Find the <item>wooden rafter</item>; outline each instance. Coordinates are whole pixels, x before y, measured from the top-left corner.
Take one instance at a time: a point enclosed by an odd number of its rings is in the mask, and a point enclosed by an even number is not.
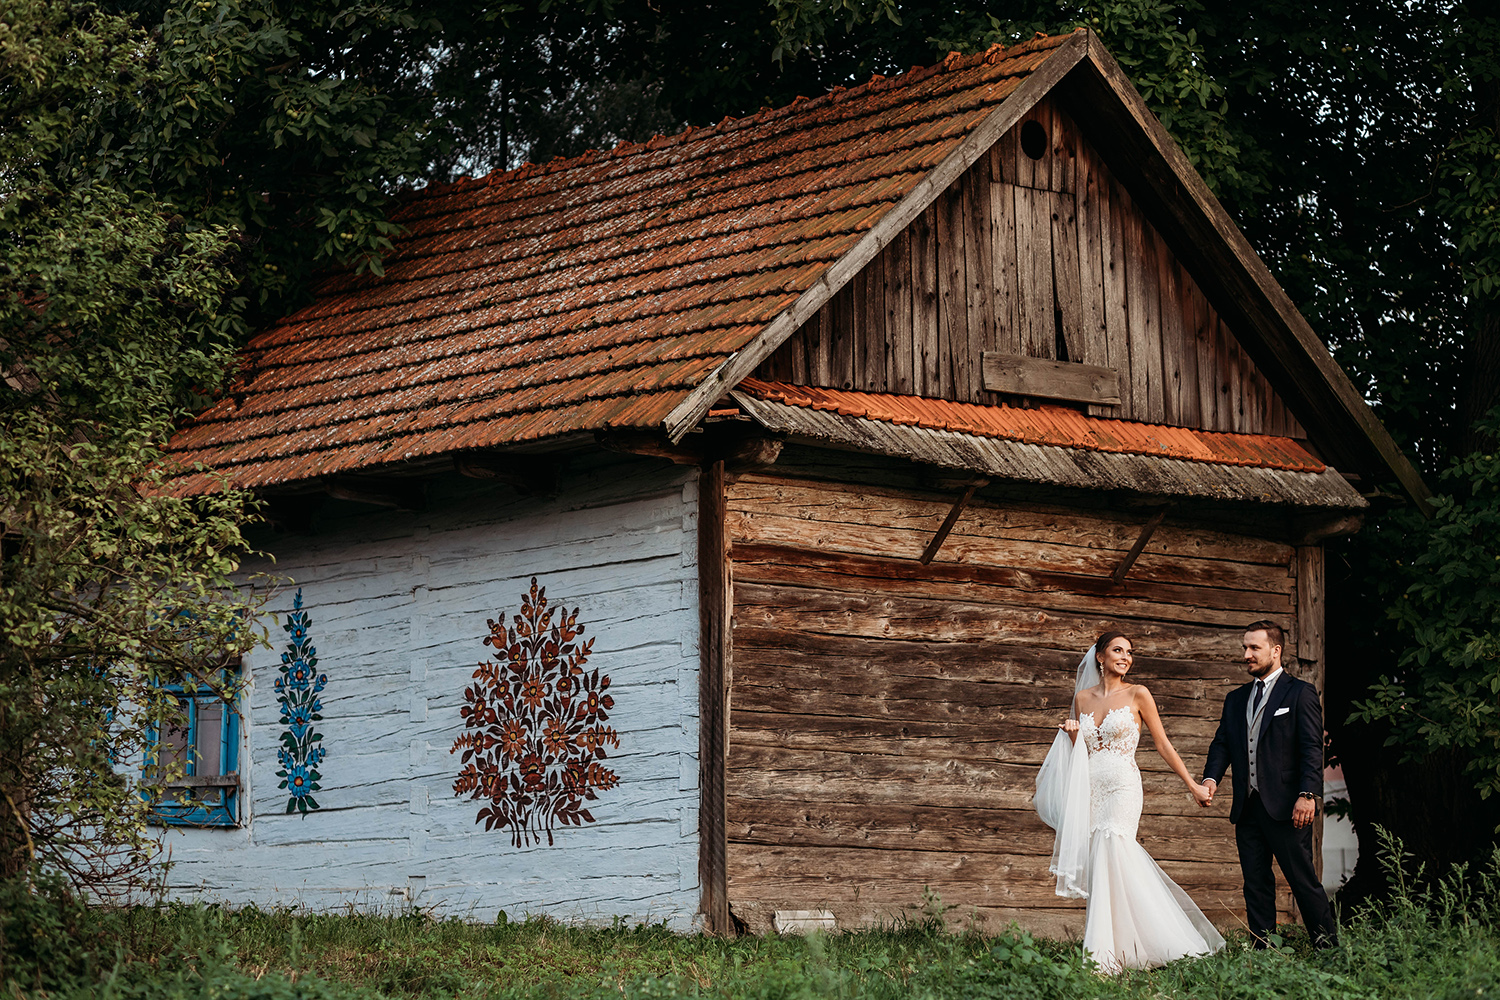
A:
[[[989,479],[981,477],[968,485],[963,493],[954,504],[940,527],[921,555],[920,562],[924,565],[930,564],[954,526],[963,509],[972,498],[975,492],[989,483]]]
[[[558,490],[558,476],[562,461],[557,457],[513,454],[496,451],[470,451],[454,454],[454,470],[466,477],[498,481],[514,487],[523,496],[555,496]]]
[[[1130,550],[1117,566],[1112,575],[1113,582],[1117,585],[1121,584],[1157,528],[1162,522],[1166,515],[1168,508],[1163,506],[1155,512],[1142,527],[1140,534]]]

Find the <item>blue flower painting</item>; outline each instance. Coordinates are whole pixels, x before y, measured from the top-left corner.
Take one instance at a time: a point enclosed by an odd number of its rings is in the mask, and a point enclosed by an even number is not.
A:
[[[293,610],[283,627],[290,638],[274,688],[281,707],[280,723],[287,727],[281,736],[278,754],[280,787],[289,791],[286,813],[300,812],[304,817],[308,811],[320,808],[312,793],[320,790],[321,775],[317,769],[325,757],[326,749],[321,745],[322,737],[313,724],[322,720],[320,694],[327,684],[327,675],[316,673],[317,657],[309,633],[311,622],[307,612],[302,609],[302,594],[299,587],[294,599]]]

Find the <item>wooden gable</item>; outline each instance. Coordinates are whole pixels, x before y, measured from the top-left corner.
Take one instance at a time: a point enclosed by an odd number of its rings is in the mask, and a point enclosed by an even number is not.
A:
[[[1089,414],[1215,431],[1306,437],[1301,426],[1184,266],[1066,111],[1050,96],[1040,101],[789,339],[761,364],[754,374],[767,380],[991,404],[1027,398],[1118,399],[1117,403],[1089,402]],[[1034,366],[1022,358],[1063,364]]]

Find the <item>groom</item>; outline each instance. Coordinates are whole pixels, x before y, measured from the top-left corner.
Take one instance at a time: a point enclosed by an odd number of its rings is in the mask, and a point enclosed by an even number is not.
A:
[[[1244,660],[1253,682],[1231,691],[1226,698],[1221,719],[1207,756],[1203,779],[1212,796],[1227,769],[1233,769],[1233,803],[1231,813],[1243,875],[1247,920],[1260,948],[1276,925],[1275,883],[1270,863],[1273,856],[1290,885],[1310,935],[1321,945],[1335,944],[1337,933],[1330,904],[1317,876],[1312,855],[1312,828],[1323,787],[1324,748],[1322,714],[1318,693],[1312,685],[1290,676],[1282,668],[1283,630],[1264,619],[1247,625],[1243,639]]]

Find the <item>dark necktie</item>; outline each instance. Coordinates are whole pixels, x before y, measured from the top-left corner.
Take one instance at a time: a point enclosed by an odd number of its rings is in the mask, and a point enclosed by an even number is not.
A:
[[[1257,712],[1264,696],[1264,680],[1257,680],[1255,686],[1255,690],[1251,708],[1253,716]]]

